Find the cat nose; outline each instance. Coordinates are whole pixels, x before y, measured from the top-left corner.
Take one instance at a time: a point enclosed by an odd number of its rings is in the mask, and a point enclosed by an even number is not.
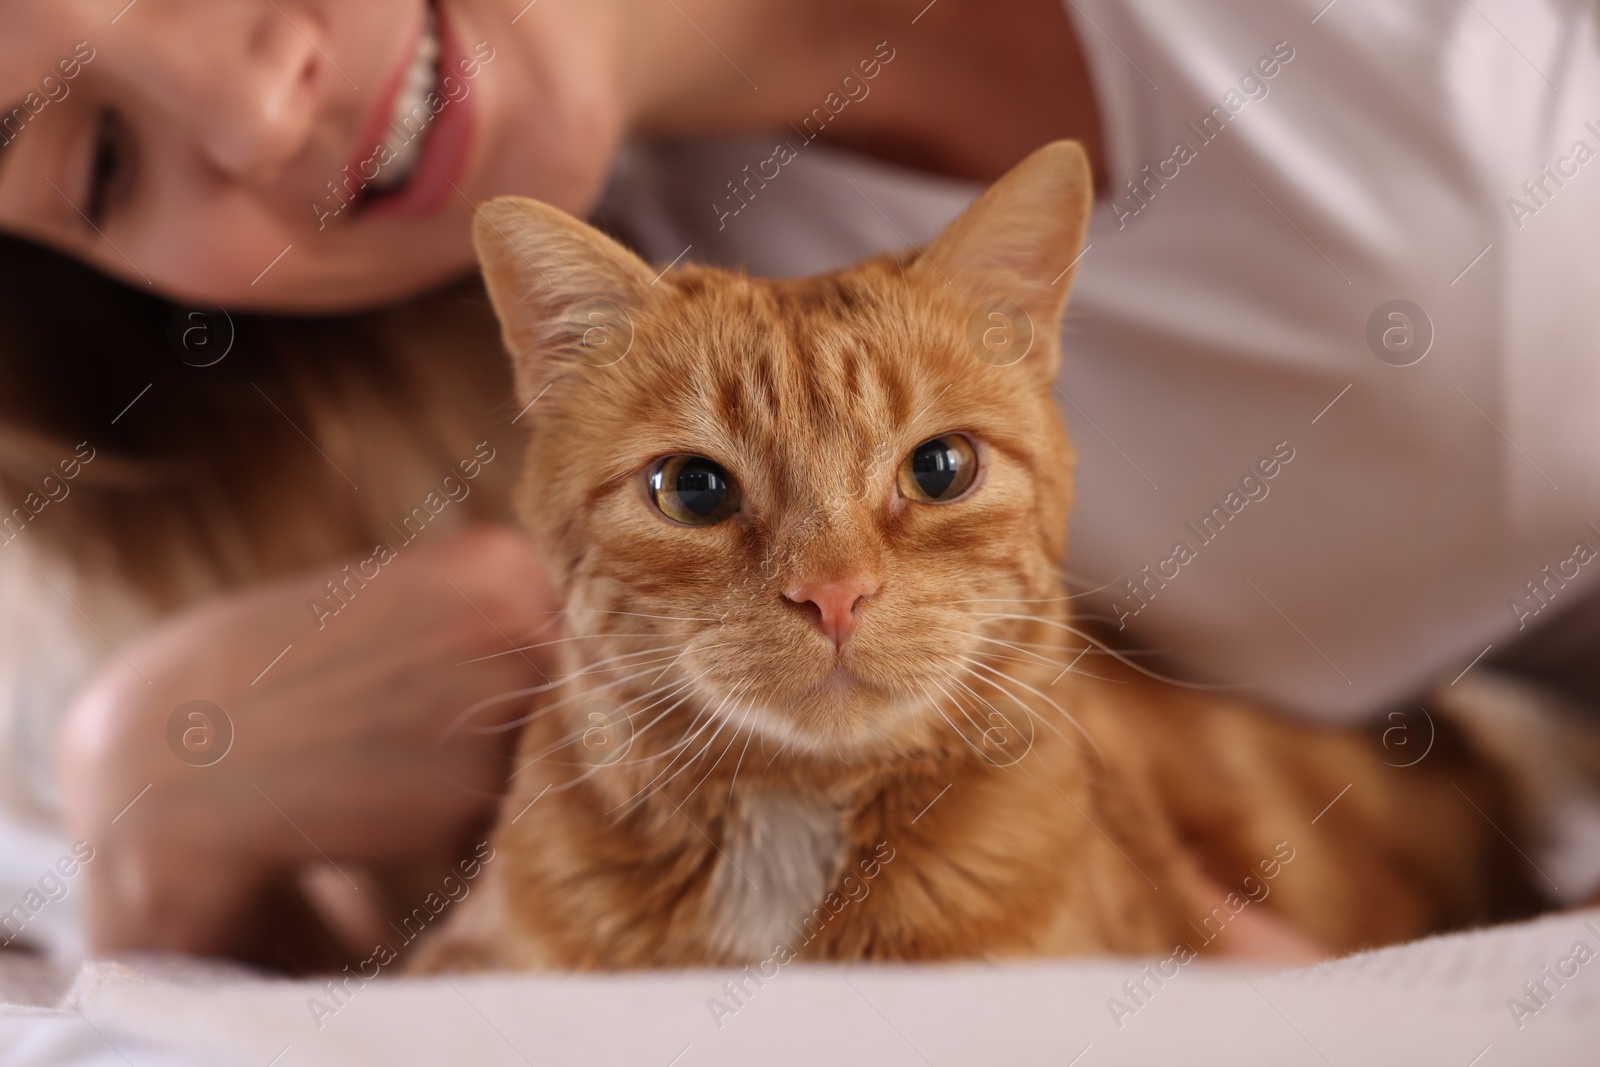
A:
[[[806,583],[785,590],[784,595],[788,600],[809,610],[813,622],[838,650],[849,639],[855,627],[857,610],[862,602],[876,593],[879,587],[875,579],[864,573],[844,578]]]

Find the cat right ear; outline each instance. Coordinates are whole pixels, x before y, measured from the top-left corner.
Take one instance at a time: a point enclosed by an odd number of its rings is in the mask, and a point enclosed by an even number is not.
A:
[[[550,205],[520,197],[499,197],[478,206],[472,235],[489,295],[501,324],[504,343],[512,355],[519,402],[530,403],[563,368],[578,364],[605,366],[621,361],[633,342],[633,312],[643,305],[653,279],[649,266],[633,253],[594,228]]]
[[[953,289],[973,310],[973,336],[987,338],[991,323],[1003,323],[1006,338],[1012,335],[1016,307],[1026,314],[1031,334],[1055,336],[1081,256],[1093,205],[1093,179],[1087,155],[1078,143],[1062,140],[1037,149],[988,188],[926,249],[925,256],[910,267],[928,284]],[[1051,361],[1040,369],[1054,377],[1057,345],[1031,346]]]

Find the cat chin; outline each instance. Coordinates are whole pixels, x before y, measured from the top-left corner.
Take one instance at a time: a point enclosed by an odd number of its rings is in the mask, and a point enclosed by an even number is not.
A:
[[[786,707],[765,707],[750,717],[749,727],[765,741],[782,745],[815,759],[846,761],[908,752],[933,741],[919,724],[925,720],[917,714],[923,703],[918,699],[874,692],[853,681],[789,701]]]

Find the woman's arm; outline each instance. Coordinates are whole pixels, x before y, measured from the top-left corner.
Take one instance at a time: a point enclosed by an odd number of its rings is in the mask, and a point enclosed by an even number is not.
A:
[[[85,868],[90,941],[97,951],[151,950],[227,954],[260,960],[308,959],[303,941],[318,937],[308,915],[285,903],[284,887],[308,867],[331,864],[348,878],[343,925],[348,931],[382,923],[387,909],[366,868],[398,870],[451,861],[456,850],[492,818],[508,773],[509,734],[448,730],[463,710],[482,700],[541,682],[536,651],[512,652],[550,619],[551,597],[532,549],[517,533],[481,527],[397,558],[319,630],[306,603],[326,592],[321,572],[214,599],[173,617],[105,669],[74,702],[61,735],[60,758],[70,834],[93,845],[97,859]],[[224,708],[233,738],[221,759],[187,744],[184,729],[228,731],[224,723],[189,718],[181,706],[198,698]],[[505,721],[521,713],[527,702],[510,698],[474,722]],[[291,648],[264,673],[258,650],[264,645]]]

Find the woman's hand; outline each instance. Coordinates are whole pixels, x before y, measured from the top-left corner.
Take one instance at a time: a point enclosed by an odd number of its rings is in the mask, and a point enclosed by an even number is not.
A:
[[[313,600],[336,606],[325,583],[345,576],[338,566],[214,599],[172,617],[112,661],[75,701],[63,729],[60,758],[70,832],[96,849],[85,871],[90,942],[99,951],[143,950],[227,954],[260,960],[309,957],[291,945],[325,936],[298,894],[285,892],[299,873],[320,864],[323,884],[342,889],[346,932],[385,918],[391,909],[370,871],[409,872],[418,885],[438,880],[453,856],[491,822],[508,775],[512,733],[449,729],[473,703],[543,682],[537,650],[512,651],[545,638],[555,605],[532,546],[514,532],[483,528],[399,552],[334,615],[311,610]],[[475,726],[506,721],[525,713],[529,701],[514,697],[474,718]],[[178,709],[199,699],[225,710],[226,720],[201,706]]]

